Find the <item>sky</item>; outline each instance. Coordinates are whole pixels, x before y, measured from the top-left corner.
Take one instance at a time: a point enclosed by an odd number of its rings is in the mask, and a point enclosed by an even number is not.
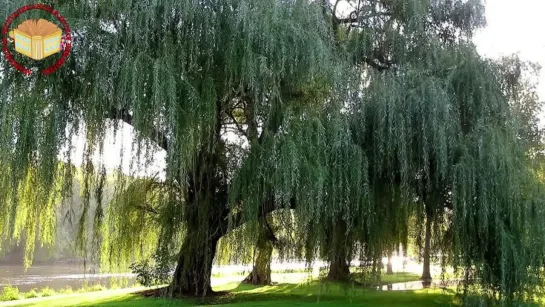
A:
[[[494,58],[514,53],[518,53],[521,59],[539,63],[543,68],[540,76],[539,95],[541,99],[545,98],[545,33],[542,32],[545,28],[545,0],[486,0],[486,9],[487,27],[477,32],[474,38],[474,41],[480,53],[484,56]]]
[[[485,0],[486,10],[487,26],[476,33],[474,40],[481,55],[492,58],[497,58],[501,56],[516,53],[524,60],[536,62],[545,68],[545,33],[541,33],[545,28],[545,0]],[[116,169],[121,162],[124,173],[129,173],[131,156],[132,128],[127,126],[116,138],[111,133],[106,141],[103,161],[107,169]],[[145,173],[137,173],[137,175],[149,175],[161,172],[164,167],[164,152],[158,151],[154,162]],[[545,98],[545,69],[543,69],[540,76],[539,94],[541,98]],[[81,155],[83,148],[83,140],[78,140],[75,145],[76,153],[73,158],[77,160]],[[78,161],[74,161],[76,165],[81,163]],[[541,120],[544,125],[545,120]]]

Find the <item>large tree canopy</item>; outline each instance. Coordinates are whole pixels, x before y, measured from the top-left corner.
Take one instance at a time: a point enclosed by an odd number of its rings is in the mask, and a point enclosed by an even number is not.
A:
[[[0,83],[0,190],[3,232],[11,236],[42,236],[42,243],[52,236],[54,210],[59,198],[69,194],[74,173],[69,152],[61,165],[58,161],[76,132],[84,131],[86,142],[83,173],[84,208],[80,217],[80,245],[84,252],[90,239],[101,249],[101,262],[124,266],[155,253],[166,261],[178,261],[169,294],[207,294],[210,290],[210,272],[219,239],[244,223],[266,220],[269,213],[281,209],[293,209],[294,215],[286,215],[301,236],[293,254],[311,260],[320,256],[341,267],[339,274],[347,274],[347,262],[356,254],[376,262],[385,250],[406,239],[409,214],[424,207],[426,220],[447,215],[453,239],[448,251],[452,262],[464,276],[464,290],[478,290],[488,298],[527,298],[540,282],[544,258],[542,193],[526,160],[528,129],[521,129],[510,101],[517,90],[514,79],[508,92],[499,65],[481,58],[469,41],[473,31],[484,23],[481,1],[389,0],[343,1],[199,0],[177,1],[104,0],[90,1],[54,1],[54,6],[66,16],[74,31],[74,51],[66,65],[52,76],[25,77],[2,62],[3,74]],[[127,124],[134,128],[140,168],[147,168],[155,151],[166,151],[165,180],[150,178],[119,180],[118,194],[106,209],[101,202],[106,171],[92,162],[93,151],[102,152],[104,138],[112,126],[116,132]],[[16,4],[10,3],[0,9],[0,17],[17,9]],[[92,195],[100,204],[92,217],[88,209]],[[94,223],[95,234],[87,234],[88,224]]]
[[[301,2],[247,1],[188,1],[180,2],[102,1],[95,3],[84,1],[62,1],[54,4],[71,22],[74,33],[74,53],[62,70],[50,78],[28,78],[9,70],[2,78],[2,164],[5,168],[5,210],[15,219],[20,205],[14,188],[22,184],[31,169],[46,194],[54,193],[53,183],[70,180],[70,166],[58,171],[57,157],[69,142],[74,132],[84,129],[87,141],[84,174],[84,196],[101,192],[101,172],[95,171],[89,156],[96,149],[100,150],[108,126],[121,127],[120,122],[132,125],[137,132],[137,143],[143,155],[151,153],[156,145],[166,151],[166,189],[154,202],[144,218],[158,221],[160,235],[157,244],[161,250],[182,247],[173,290],[199,294],[208,291],[211,264],[218,239],[227,232],[229,221],[239,225],[244,217],[256,217],[260,207],[270,212],[289,197],[270,197],[272,190],[260,194],[240,189],[241,197],[230,197],[234,204],[244,204],[244,208],[229,218],[229,194],[238,166],[249,153],[225,136],[240,125],[237,118],[243,117],[248,129],[239,129],[251,144],[252,151],[258,151],[285,129],[283,122],[290,112],[301,113],[299,109],[321,104],[336,75],[335,71],[342,59],[335,54],[329,25],[324,19],[320,6]],[[135,223],[131,217],[141,215],[129,202],[111,206],[107,225],[101,226],[103,209],[95,215],[96,229],[105,229],[108,234],[106,247],[116,245],[106,253],[113,262],[122,263],[128,251],[151,243],[148,236],[139,236],[150,223]],[[82,242],[87,238],[84,225],[91,220],[86,209],[80,218]],[[48,212],[50,208],[33,202],[29,212]],[[16,9],[15,3],[3,8],[5,14]],[[253,204],[252,200],[262,197],[262,202]],[[280,172],[289,172],[287,163]]]

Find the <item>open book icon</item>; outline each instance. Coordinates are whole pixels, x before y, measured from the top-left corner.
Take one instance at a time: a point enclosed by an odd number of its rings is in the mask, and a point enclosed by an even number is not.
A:
[[[14,41],[16,53],[17,52],[36,60],[40,60],[61,51],[62,30],[58,26],[51,22],[44,19],[35,20],[31,19],[23,22],[15,29],[9,33],[10,36]]]

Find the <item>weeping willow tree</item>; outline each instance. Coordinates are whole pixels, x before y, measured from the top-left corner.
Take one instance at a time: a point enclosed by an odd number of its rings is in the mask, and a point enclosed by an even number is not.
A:
[[[373,99],[368,90],[375,77],[385,73],[399,75],[401,69],[413,65],[417,66],[428,57],[434,57],[434,49],[429,49],[431,41],[437,41],[437,47],[456,45],[469,40],[473,31],[484,24],[483,5],[478,1],[369,1],[323,1],[324,15],[329,19],[338,45],[349,54],[351,63],[356,70],[350,72],[360,82],[351,86],[342,105],[346,106],[361,100],[361,105],[347,109],[354,114],[348,129],[352,137],[351,141],[362,148],[366,167],[370,165],[369,170],[363,167],[358,175],[360,182],[370,182],[363,190],[364,198],[346,199],[353,207],[347,206],[342,210],[336,212],[337,217],[332,220],[324,214],[325,221],[315,222],[321,225],[331,224],[333,228],[324,229],[324,233],[331,235],[326,241],[337,242],[336,246],[325,243],[334,257],[330,257],[330,279],[350,280],[349,262],[356,253],[365,267],[371,263],[373,275],[380,273],[378,269],[383,254],[389,255],[400,243],[406,245],[407,221],[412,208],[413,198],[419,196],[405,184],[401,184],[407,174],[390,169],[398,158],[394,156],[395,140],[381,148],[373,148],[376,141],[361,136],[366,133],[376,135],[383,129],[387,129],[387,122],[368,120],[367,116],[385,116],[384,112],[370,115],[361,109],[372,110],[373,106],[367,99]],[[407,138],[411,136],[396,134],[401,130],[396,127],[388,137]],[[380,164],[394,163],[385,169]],[[330,195],[332,191],[326,190],[325,195]],[[429,63],[422,63],[428,67],[433,66]],[[383,105],[386,101],[374,102]]]
[[[425,210],[420,223],[425,224],[426,244],[429,248],[432,225],[448,214],[452,237],[450,249],[445,251],[455,269],[463,279],[461,286],[466,293],[478,294],[485,300],[498,297],[510,304],[516,299],[525,299],[540,285],[543,247],[534,236],[542,229],[538,216],[542,216],[543,205],[536,179],[529,167],[523,139],[518,132],[519,121],[502,86],[503,80],[497,65],[480,57],[472,46],[462,43],[446,46],[439,41],[420,42],[427,51],[419,53],[418,61],[399,64],[393,71],[368,74],[365,95],[353,103],[354,129],[357,141],[366,151],[370,164],[371,178],[401,188],[401,194],[414,200],[414,204]]]
[[[542,104],[538,99],[536,91],[539,69],[535,64],[521,61],[517,55],[502,58],[496,63],[498,71],[499,80],[502,91],[508,100],[512,122],[511,129],[515,129],[521,150],[527,156],[529,165],[535,166],[541,154],[543,130],[538,127],[538,117],[542,109]],[[437,189],[438,202],[436,209],[420,200],[413,214],[421,216],[417,220],[423,222],[415,224],[416,243],[424,263],[422,280],[431,280],[430,262],[433,253],[440,253],[442,260],[448,262],[451,255],[454,232],[452,225],[452,194],[451,185],[447,182],[443,182]]]
[[[515,299],[523,299],[540,284],[543,247],[539,244],[533,247],[534,235],[542,229],[539,222],[528,222],[543,214],[539,184],[529,167],[527,153],[528,145],[541,142],[535,130],[535,92],[523,90],[525,80],[519,79],[520,65],[507,74],[493,62],[482,59],[470,42],[472,33],[484,23],[482,2],[476,1],[353,1],[353,12],[341,17],[336,14],[340,1],[332,6],[332,24],[338,38],[353,56],[353,62],[368,64],[360,69],[361,87],[353,87],[348,109],[352,141],[360,146],[367,162],[364,171],[369,188],[364,207],[367,212],[351,208],[349,216],[364,217],[352,220],[339,214],[340,220],[348,223],[347,229],[341,229],[347,242],[344,248],[350,251],[356,241],[362,253],[378,259],[380,250],[388,250],[388,245],[406,241],[408,215],[412,210],[420,211],[421,223],[425,225],[425,244],[429,250],[433,226],[437,232],[447,224],[450,243],[444,251],[451,264],[464,276],[462,287],[466,293],[478,289],[485,299],[499,297],[510,304]],[[423,257],[425,263],[430,261],[429,253]],[[422,278],[431,278],[428,270]],[[369,224],[371,231],[362,232]],[[338,248],[334,255],[343,255]],[[517,99],[521,101],[520,108],[516,106]]]
[[[337,63],[344,59],[336,54],[329,23],[324,20],[321,6],[307,2],[235,1],[98,1],[57,1],[53,4],[69,21],[74,32],[74,49],[70,59],[60,71],[49,77],[25,77],[2,63],[1,103],[2,124],[0,142],[4,180],[1,191],[15,190],[26,180],[28,171],[35,168],[37,180],[46,192],[53,191],[54,182],[69,182],[74,174],[70,166],[57,171],[58,157],[71,147],[72,136],[83,129],[85,137],[83,195],[87,200],[94,194],[100,197],[105,174],[102,168],[93,164],[92,155],[97,151],[101,156],[108,128],[119,131],[129,124],[136,133],[134,142],[144,169],[149,164],[150,156],[158,150],[166,150],[166,175],[159,194],[130,187],[128,193],[139,193],[133,197],[118,197],[106,211],[100,201],[94,217],[85,209],[79,218],[81,249],[91,239],[104,249],[101,261],[121,265],[149,256],[151,244],[162,254],[176,254],[177,265],[170,289],[172,295],[210,293],[210,274],[218,240],[231,228],[235,228],[247,220],[255,220],[280,207],[294,207],[292,182],[283,180],[292,170],[288,159],[276,166],[277,174],[273,181],[247,177],[240,167],[248,157],[264,154],[278,135],[283,134],[282,141],[290,146],[296,146],[285,133],[288,120],[294,119],[306,109],[319,108],[336,78]],[[13,217],[25,203],[12,196],[12,201],[1,204]],[[232,129],[245,132],[249,147],[229,139]],[[37,202],[28,202],[29,212],[48,213],[49,208]],[[1,9],[4,18],[21,3],[9,3]],[[90,234],[84,230],[89,223],[95,223],[96,234]],[[299,192],[311,194],[312,185]],[[70,162],[73,158],[69,151],[64,157]],[[234,115],[242,109],[244,117]],[[90,201],[84,201],[84,208],[88,208]],[[51,228],[44,226],[40,234]],[[63,195],[70,189],[60,189]]]
[[[43,223],[53,209],[45,199],[69,194],[74,171],[70,165],[72,136],[82,130],[86,140],[83,161],[83,213],[78,218],[80,248],[85,250],[88,241],[101,248],[100,259],[104,265],[121,266],[156,255],[177,263],[169,290],[170,296],[211,294],[210,277],[218,241],[231,230],[263,221],[272,211],[295,212],[287,219],[300,237],[293,253],[309,260],[324,256],[331,264],[330,277],[343,280],[350,275],[349,262],[355,255],[374,263],[393,244],[403,241],[409,213],[417,201],[433,214],[445,203],[440,196],[446,188],[452,197],[450,218],[454,232],[451,263],[465,276],[464,290],[484,291],[485,297],[511,300],[529,295],[540,281],[543,255],[541,194],[527,163],[496,65],[479,57],[468,41],[473,31],[484,23],[480,1],[347,1],[350,13],[341,16],[341,1],[193,0],[178,2],[171,1],[107,0],[96,1],[70,0],[51,3],[68,18],[74,32],[74,51],[66,65],[52,76],[24,77],[4,63],[0,86],[0,152],[2,208],[10,237],[21,236],[15,225],[27,225],[17,213],[25,207],[40,230],[26,226],[27,235],[52,233],[53,224]],[[119,180],[118,194],[107,208],[101,202],[106,173],[103,166],[92,162],[95,151],[103,159],[104,141],[110,129],[119,132],[129,125],[135,130],[136,168],[145,170],[158,150],[166,152],[164,179]],[[20,187],[40,187],[40,201],[27,201],[34,191]],[[10,1],[0,9],[3,18],[18,7]],[[99,204],[94,215],[90,215],[89,200],[93,195]],[[233,241],[255,242],[256,237],[230,237]],[[68,161],[59,168],[59,155]],[[92,222],[96,233],[85,231]]]

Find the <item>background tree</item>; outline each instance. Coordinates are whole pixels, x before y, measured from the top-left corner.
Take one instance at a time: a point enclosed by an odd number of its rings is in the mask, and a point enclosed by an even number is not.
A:
[[[531,253],[525,233],[529,228],[539,229],[538,224],[522,222],[524,213],[537,209],[538,204],[527,202],[522,186],[533,186],[523,147],[518,138],[508,97],[504,95],[495,65],[480,58],[471,45],[460,44],[451,47],[428,43],[427,48],[436,50],[419,58],[420,65],[408,63],[393,73],[371,75],[362,107],[353,113],[366,116],[357,122],[366,124],[358,131],[370,131],[362,135],[361,144],[369,150],[368,156],[378,170],[394,179],[399,177],[399,184],[409,195],[422,201],[426,210],[426,220],[433,220],[452,204],[450,220],[453,230],[452,263],[464,273],[464,290],[474,289],[471,282],[480,277],[480,287],[508,294],[504,299],[511,301],[520,290],[519,286],[528,282],[525,277],[538,267],[537,263],[505,267],[499,263],[515,263],[518,256],[503,251],[516,249],[527,255]],[[449,201],[445,201],[445,188],[450,190]],[[510,215],[517,209],[520,219]],[[517,236],[517,242],[506,239],[510,236]],[[536,251],[536,257],[541,258],[541,251]],[[483,241],[489,242],[483,247]]]
[[[243,281],[243,283],[258,285],[269,285],[272,283],[271,276],[271,264],[273,252],[273,247],[277,246],[279,243],[271,227],[270,222],[267,221],[267,217],[264,217],[259,220],[257,232],[258,237],[255,245],[252,270],[249,274]]]
[[[454,1],[450,2],[430,1],[372,1],[343,1],[323,2],[325,17],[331,19],[332,28],[339,44],[343,46],[351,56],[352,62],[361,69],[354,73],[363,77],[360,84],[350,90],[353,97],[367,96],[366,89],[371,78],[378,73],[400,74],[400,68],[409,65],[417,66],[428,57],[434,57],[429,46],[448,46],[469,40],[473,31],[484,24],[482,3],[476,1],[470,2]],[[370,184],[371,190],[364,193],[372,195],[366,213],[350,211],[350,215],[361,216],[372,213],[381,216],[375,220],[367,220],[367,229],[360,225],[348,226],[347,229],[366,229],[368,233],[360,232],[357,240],[347,232],[344,242],[348,240],[347,250],[358,240],[364,247],[360,258],[370,258],[362,263],[380,263],[384,252],[388,253],[398,244],[406,242],[407,223],[411,198],[417,196],[404,187],[394,187],[407,179],[401,176],[417,176],[416,172],[411,175],[404,173],[406,169],[396,174],[393,169],[401,158],[392,156],[397,146],[390,143],[376,149],[375,141],[361,137],[362,134],[376,135],[386,129],[388,123],[384,122],[385,112],[373,114],[373,103],[387,103],[382,101],[367,104],[361,109],[357,105],[352,111],[355,116],[353,127],[355,137],[354,142],[363,148],[371,166],[367,180]],[[388,135],[392,138],[411,138],[410,135]],[[367,116],[383,116],[377,123]],[[394,127],[389,133],[398,132],[403,127]],[[346,254],[346,250],[337,250],[333,254]],[[348,272],[333,265],[332,270]],[[407,151],[413,149],[408,146],[402,150]],[[363,88],[363,92],[359,93],[357,88]],[[402,108],[393,112],[402,112]],[[356,219],[360,223],[364,222],[360,219]],[[430,214],[435,210],[429,209]]]

